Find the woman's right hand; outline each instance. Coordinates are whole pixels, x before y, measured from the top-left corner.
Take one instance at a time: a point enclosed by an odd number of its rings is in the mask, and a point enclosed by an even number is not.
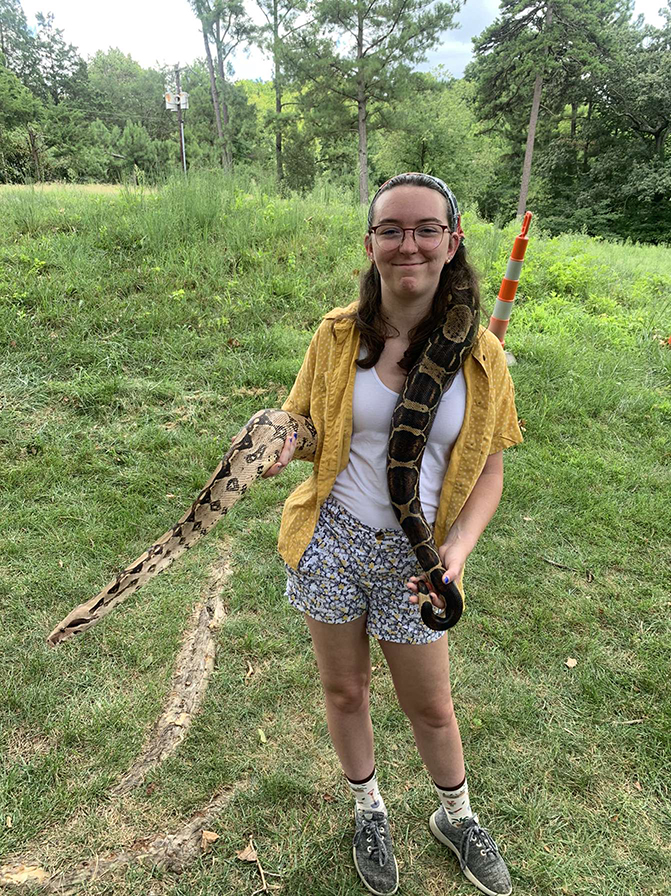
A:
[[[277,475],[291,460],[295,451],[297,440],[297,435],[294,431],[293,435],[288,435],[286,439],[283,447],[276,463],[271,466],[262,476],[262,478],[270,478]],[[241,436],[244,431],[244,427],[240,432],[231,438],[231,445]]]

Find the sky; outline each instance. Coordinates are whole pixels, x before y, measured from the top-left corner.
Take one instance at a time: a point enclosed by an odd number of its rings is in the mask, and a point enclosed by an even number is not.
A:
[[[56,27],[63,30],[66,41],[76,46],[83,57],[93,56],[96,51],[116,47],[146,68],[164,64],[185,66],[204,55],[202,36],[197,18],[186,0],[118,0],[113,4],[99,4],[86,0],[21,0],[29,25],[34,26],[36,12],[54,12]],[[471,38],[478,34],[495,19],[499,0],[468,0],[455,19],[460,27],[444,33],[441,45],[429,54],[427,62],[420,67],[426,71],[442,64],[453,76],[460,77],[471,56]],[[272,78],[270,62],[255,49],[248,53],[240,52],[233,60],[235,79]],[[664,0],[636,0],[635,9],[651,24],[662,24],[657,10],[664,5]],[[250,11],[255,4],[249,2]]]

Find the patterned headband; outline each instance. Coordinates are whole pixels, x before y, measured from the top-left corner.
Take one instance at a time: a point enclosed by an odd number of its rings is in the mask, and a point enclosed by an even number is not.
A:
[[[440,179],[431,175],[417,172],[407,172],[394,176],[381,185],[375,194],[369,207],[368,216],[368,227],[372,227],[374,205],[380,194],[395,186],[408,184],[412,185],[413,181],[406,178],[420,178],[430,183],[416,183],[417,186],[425,186],[439,192],[447,199],[460,241],[464,241],[464,233],[461,227],[461,219],[456,198],[448,186]]]

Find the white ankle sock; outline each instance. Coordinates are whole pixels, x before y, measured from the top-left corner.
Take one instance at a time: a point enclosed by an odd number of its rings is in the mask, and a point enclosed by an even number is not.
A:
[[[375,768],[372,774],[369,778],[359,782],[354,782],[347,778],[346,779],[356,802],[356,809],[360,812],[371,811],[384,812],[386,815],[386,808],[379,790]]]
[[[443,789],[434,783],[434,786],[451,824],[459,826],[466,820],[474,815],[470,805],[467,780],[465,778],[463,782],[459,787],[452,789]]]

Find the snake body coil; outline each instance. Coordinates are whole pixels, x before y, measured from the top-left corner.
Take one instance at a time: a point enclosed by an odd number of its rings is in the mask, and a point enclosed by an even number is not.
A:
[[[433,334],[420,358],[407,377],[392,417],[387,463],[387,478],[392,507],[433,589],[445,602],[445,615],[435,614],[425,586],[420,584],[419,595],[422,618],[427,625],[437,631],[456,625],[464,609],[460,592],[454,583],[445,584],[442,577],[446,573],[438,554],[432,532],[423,514],[419,494],[419,483],[422,458],[442,395],[460,368],[473,343],[478,326],[477,315],[466,304],[455,304],[449,310],[444,325]]]
[[[249,486],[277,461],[287,435],[296,432],[297,440],[294,458],[308,460],[314,459],[317,441],[317,435],[312,420],[280,410],[261,410],[248,422],[187,512],[145,552],[126,568],[95,597],[76,608],[56,626],[46,641],[52,646],[91,627],[116,606],[165,569],[210,530],[244,494]]]

